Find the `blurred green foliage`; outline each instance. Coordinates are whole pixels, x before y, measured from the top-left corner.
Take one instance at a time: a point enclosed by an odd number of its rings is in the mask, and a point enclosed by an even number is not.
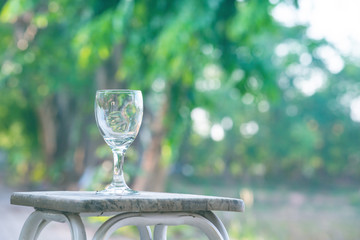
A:
[[[306,34],[306,26],[285,27],[274,19],[270,11],[278,5],[266,1],[192,0],[175,1],[115,0],[107,1],[59,0],[55,1],[31,0],[8,0],[0,6],[0,148],[6,155],[7,177],[10,182],[21,184],[43,183],[67,185],[78,181],[86,169],[109,157],[97,148],[103,144],[96,128],[93,113],[93,103],[96,89],[113,88],[139,89],[143,91],[145,106],[144,122],[135,146],[137,154],[130,154],[128,166],[133,176],[146,174],[141,161],[159,161],[156,166],[167,174],[178,174],[190,178],[239,180],[266,179],[293,181],[309,180],[324,183],[346,180],[355,181],[360,178],[360,149],[357,142],[360,136],[360,126],[350,118],[349,101],[360,95],[359,68],[343,55],[344,67],[336,73],[332,72],[319,52],[324,47],[334,48],[324,40],[309,39]],[[321,88],[310,94],[302,91],[301,83],[314,77],[324,81]],[[147,151],[154,151],[153,160],[143,159]]]

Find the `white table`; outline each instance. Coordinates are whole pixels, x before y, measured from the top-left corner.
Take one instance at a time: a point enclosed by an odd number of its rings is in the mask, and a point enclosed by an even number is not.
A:
[[[34,207],[35,211],[28,217],[21,231],[19,240],[35,240],[47,224],[52,221],[68,223],[70,227],[73,240],[86,240],[84,225],[80,216],[112,216],[98,228],[92,240],[108,239],[114,231],[124,226],[132,225],[137,226],[141,240],[166,240],[166,236],[167,226],[180,225],[188,225],[196,227],[206,234],[209,239],[214,240],[225,240],[229,239],[227,232],[221,221],[212,211],[230,211],[243,212],[245,207],[244,202],[240,199],[186,194],[143,192],[134,195],[122,196],[98,194],[96,192],[82,191],[46,191],[42,192],[17,192],[12,194],[11,199],[11,204]],[[155,226],[152,234],[149,226]]]

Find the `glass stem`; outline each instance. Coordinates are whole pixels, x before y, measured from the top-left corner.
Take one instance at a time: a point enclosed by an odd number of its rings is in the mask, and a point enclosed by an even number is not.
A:
[[[112,183],[113,187],[120,188],[124,188],[128,189],[128,187],[126,183],[125,182],[123,171],[124,158],[125,152],[123,151],[113,151],[114,160],[113,179]]]

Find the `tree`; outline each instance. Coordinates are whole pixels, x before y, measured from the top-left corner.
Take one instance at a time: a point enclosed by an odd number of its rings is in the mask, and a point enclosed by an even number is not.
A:
[[[242,1],[224,0],[202,1],[117,1],[37,1],[8,0],[1,8],[0,19],[0,46],[2,67],[0,75],[2,111],[0,117],[4,123],[0,130],[0,145],[9,155],[11,178],[21,175],[30,177],[19,180],[26,182],[41,182],[44,177],[49,182],[69,184],[78,180],[87,166],[96,164],[101,157],[96,149],[102,141],[95,127],[93,113],[93,102],[96,89],[115,88],[129,88],[143,90],[145,109],[143,125],[135,146],[137,150],[132,165],[140,167],[141,171],[134,171],[138,178],[133,181],[136,189],[162,190],[172,166],[185,166],[189,164],[202,174],[207,175],[232,173],[236,177],[245,173],[247,168],[261,174],[263,166],[274,175],[286,171],[299,175],[299,152],[309,158],[313,157],[314,148],[320,133],[312,130],[302,131],[308,124],[301,119],[277,121],[280,116],[284,117],[284,110],[296,104],[298,112],[310,98],[296,97],[296,103],[291,103],[285,96],[290,91],[297,91],[295,82],[300,73],[292,72],[299,63],[301,56],[311,58],[309,69],[325,69],[324,74],[331,75],[325,68],[323,59],[317,56],[315,50],[328,43],[310,39],[305,35],[305,26],[286,27],[275,21],[270,12],[276,5],[263,1]],[[285,125],[295,130],[275,142],[271,141],[275,129],[281,130]],[[289,139],[302,142],[302,147],[286,153]],[[275,50],[287,46],[287,54],[279,57]],[[330,93],[318,98],[326,104],[332,95]],[[271,106],[272,113],[257,113],[256,106],[263,111]],[[353,73],[349,70],[341,72],[345,79]],[[242,112],[249,108],[250,112],[246,115]],[[277,164],[280,157],[284,163]],[[333,171],[326,168],[318,167],[327,171]],[[293,86],[284,88],[282,84]]]

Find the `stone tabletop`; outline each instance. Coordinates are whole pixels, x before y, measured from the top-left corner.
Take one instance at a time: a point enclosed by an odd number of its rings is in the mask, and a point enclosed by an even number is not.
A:
[[[11,204],[26,206],[30,206],[39,209],[44,209],[64,212],[79,213],[136,212],[168,212],[191,211],[230,211],[243,212],[245,207],[244,202],[240,199],[186,194],[166,193],[142,192],[138,192],[138,194],[124,196],[99,194],[100,193],[89,191],[45,191],[41,192],[16,192],[11,195]]]

